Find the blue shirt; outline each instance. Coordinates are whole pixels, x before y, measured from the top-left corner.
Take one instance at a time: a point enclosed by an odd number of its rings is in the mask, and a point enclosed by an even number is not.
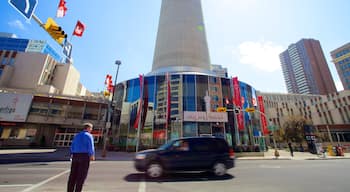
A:
[[[76,135],[73,140],[71,146],[71,154],[74,153],[88,153],[90,157],[91,156],[95,154],[94,145],[94,141],[93,137],[89,132],[85,131],[82,131]]]

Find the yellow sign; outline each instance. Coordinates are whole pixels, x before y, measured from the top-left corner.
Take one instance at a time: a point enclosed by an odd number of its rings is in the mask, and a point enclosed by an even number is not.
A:
[[[226,112],[227,109],[224,107],[218,107],[217,110],[217,112]]]
[[[245,111],[248,112],[255,112],[255,108],[246,108]]]

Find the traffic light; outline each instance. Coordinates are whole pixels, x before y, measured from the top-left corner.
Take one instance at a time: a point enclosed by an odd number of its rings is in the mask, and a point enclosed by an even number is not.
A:
[[[67,34],[65,34],[65,33],[61,27],[50,17],[49,17],[46,22],[44,26],[45,30],[49,33],[52,38],[61,45],[63,45],[63,41],[67,38]]]

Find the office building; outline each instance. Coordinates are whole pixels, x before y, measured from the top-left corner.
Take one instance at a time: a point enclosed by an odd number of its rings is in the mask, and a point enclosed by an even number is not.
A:
[[[350,43],[348,43],[344,45],[332,51],[331,50],[331,55],[333,62],[334,63],[343,86],[343,87],[345,90],[349,90],[350,88]]]
[[[287,50],[280,54],[280,60],[287,89],[288,93],[311,94],[322,94],[322,95],[335,92],[337,91],[332,77],[329,69],[324,55],[319,41],[312,39],[302,39],[296,43],[290,45]]]

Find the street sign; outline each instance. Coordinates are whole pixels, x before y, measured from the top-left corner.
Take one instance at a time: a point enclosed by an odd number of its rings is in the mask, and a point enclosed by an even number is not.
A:
[[[245,111],[248,112],[255,112],[255,108],[246,108]]]
[[[33,14],[38,2],[38,0],[8,0],[9,4],[13,6],[19,13],[23,15],[26,19],[30,20]]]
[[[63,48],[63,53],[68,59],[72,59],[71,58],[72,44],[66,40],[64,43]]]
[[[228,110],[224,107],[218,107],[217,110],[217,112],[226,112]]]

